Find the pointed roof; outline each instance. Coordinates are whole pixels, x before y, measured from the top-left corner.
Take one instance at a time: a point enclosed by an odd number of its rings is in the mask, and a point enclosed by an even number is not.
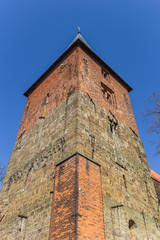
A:
[[[70,54],[70,52],[78,46],[79,46],[89,55],[104,68],[121,84],[125,87],[128,91],[129,92],[133,90],[116,72],[112,69],[99,57],[94,52],[85,40],[80,33],[80,31],[79,30],[77,35],[66,50],[43,74],[40,77],[24,94],[24,96],[28,97],[46,78],[63,60],[66,57]]]
[[[82,36],[80,33],[80,30],[77,35],[71,43],[67,49],[71,47],[77,40],[80,40],[82,42],[89,48],[93,51],[92,49],[86,41]]]

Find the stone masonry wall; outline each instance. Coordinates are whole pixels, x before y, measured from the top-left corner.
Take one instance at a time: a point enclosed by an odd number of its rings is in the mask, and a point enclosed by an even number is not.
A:
[[[49,232],[52,198],[52,194],[54,182],[55,170],[55,166],[67,158],[78,152],[87,158],[101,166],[101,173],[103,204],[105,231],[105,239],[130,239],[131,235],[137,235],[137,239],[159,239],[159,227],[158,202],[152,180],[149,172],[149,168],[144,150],[139,138],[126,126],[119,122],[114,133],[110,132],[110,125],[108,120],[111,114],[93,103],[87,95],[77,92],[70,96],[69,101],[62,103],[45,118],[36,125],[32,130],[25,134],[17,141],[13,150],[1,192],[0,198],[1,210],[1,216],[4,216],[0,224],[0,238],[3,240],[22,239],[22,234],[24,239],[39,239],[44,240],[49,236]],[[20,222],[21,218],[17,215],[27,216],[23,221],[23,229],[19,231]],[[137,226],[133,229],[128,229],[130,219],[134,221]],[[84,211],[82,215],[86,215]],[[92,198],[90,200],[92,205]]]
[[[136,237],[135,239],[160,239],[159,224],[158,200],[156,195],[144,149],[139,137],[130,129],[115,119],[111,112],[103,110],[98,106],[87,96],[79,93],[78,110],[78,123],[77,127],[78,131],[78,148],[80,153],[96,162],[98,162],[101,166],[102,189],[104,212],[105,229],[106,239],[132,239],[131,234]],[[112,117],[116,124],[115,129],[111,133],[110,122]],[[134,221],[136,226],[134,230],[128,228],[130,219]]]
[[[112,88],[116,96],[117,105],[115,109],[101,96],[100,75],[100,66],[95,64],[91,58],[87,57],[79,47],[69,57],[69,65],[64,62],[56,69],[57,75],[51,74],[28,98],[25,110],[16,143],[12,152],[3,184],[0,195],[0,240],[31,240],[37,239],[45,240],[49,238],[49,233],[53,193],[55,194],[54,184],[55,172],[56,166],[77,153],[82,156],[81,163],[81,172],[84,173],[83,164],[85,159],[98,164],[101,172],[102,194],[105,232],[105,239],[116,240],[128,239],[151,240],[155,240],[160,239],[159,205],[154,186],[152,181],[146,156],[144,149],[137,132],[136,125],[132,111],[128,113],[127,109],[130,105],[128,94],[124,88],[111,77]],[[85,234],[83,225],[87,216],[88,207],[84,208],[82,204],[81,213],[83,222],[79,221],[79,233]],[[89,205],[95,206],[95,198],[90,198]],[[71,70],[72,76],[70,80],[70,66],[72,64]],[[89,197],[86,190],[84,200],[86,201],[85,196]],[[62,79],[60,76],[60,71],[62,71]],[[86,62],[81,62],[85,57]],[[95,83],[90,83],[92,78]],[[92,235],[91,231],[89,226],[88,229]],[[79,176],[83,180],[84,176]],[[89,178],[86,183],[90,183]],[[82,180],[81,184],[86,184]],[[126,96],[128,100],[126,105]]]
[[[76,126],[77,100],[76,95],[68,97],[67,101],[61,104],[29,131],[20,138],[16,143],[11,155],[9,163],[1,191],[0,196],[0,213],[2,221],[0,223],[0,240],[19,240],[23,239],[28,240],[44,240],[48,239],[50,222],[54,180],[56,164],[76,152]],[[21,217],[18,216],[23,216],[27,218],[22,218],[22,227],[21,224]]]

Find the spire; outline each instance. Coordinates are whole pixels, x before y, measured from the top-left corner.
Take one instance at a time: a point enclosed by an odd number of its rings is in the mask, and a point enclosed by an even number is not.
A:
[[[92,49],[85,40],[82,36],[80,32],[80,27],[78,27],[78,34],[77,35],[68,47],[67,49],[71,47],[77,40],[80,40],[82,42],[89,48],[93,51]]]

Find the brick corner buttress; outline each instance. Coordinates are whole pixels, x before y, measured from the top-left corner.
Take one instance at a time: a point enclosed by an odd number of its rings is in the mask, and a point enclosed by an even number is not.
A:
[[[49,240],[58,239],[86,239],[90,240],[94,239],[105,240],[104,233],[103,208],[102,203],[101,178],[100,169],[99,165],[80,155],[76,153],[76,155],[61,163],[56,167],[55,182],[53,197],[53,201],[51,215],[50,233]]]

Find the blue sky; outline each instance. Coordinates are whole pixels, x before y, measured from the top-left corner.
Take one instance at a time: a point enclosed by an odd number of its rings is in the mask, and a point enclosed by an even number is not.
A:
[[[151,134],[145,132],[150,123],[143,121],[141,113],[146,104],[145,100],[155,91],[159,92],[160,86],[160,79],[159,75],[160,63],[160,0],[100,0],[99,1],[91,0],[72,1],[36,0],[17,0],[13,1],[5,0],[0,0],[0,7],[0,80],[1,84],[0,105],[1,114],[0,123],[0,162],[6,166],[13,148],[25,105],[26,99],[23,94],[37,79],[66,49],[77,33],[77,26],[80,26],[82,35],[97,55],[119,74],[134,89],[130,94],[132,104],[141,138],[146,151],[150,167],[160,174],[160,156],[155,156],[155,145],[150,142],[158,141],[158,136]]]

